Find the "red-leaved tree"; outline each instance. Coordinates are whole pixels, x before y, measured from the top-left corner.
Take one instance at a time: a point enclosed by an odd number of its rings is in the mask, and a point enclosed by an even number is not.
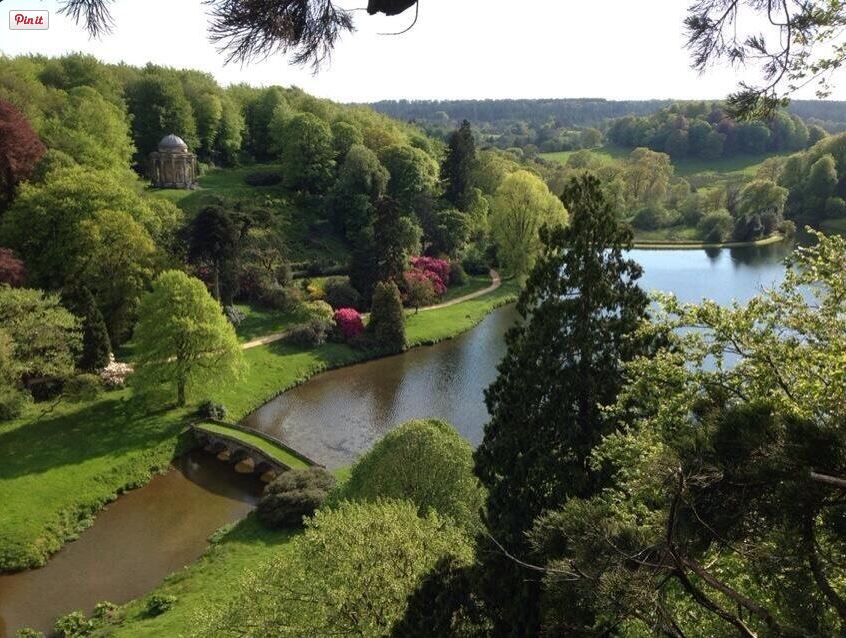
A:
[[[0,99],[0,211],[4,210],[12,200],[17,184],[31,175],[36,164],[46,150],[43,144],[22,113],[10,102]]]
[[[26,274],[24,264],[21,260],[17,258],[12,250],[7,248],[0,248],[0,284],[8,284],[14,287],[22,285],[25,279]]]

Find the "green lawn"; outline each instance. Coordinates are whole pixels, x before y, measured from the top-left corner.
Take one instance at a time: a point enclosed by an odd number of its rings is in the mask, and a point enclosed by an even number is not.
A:
[[[444,303],[452,300],[484,289],[490,286],[492,282],[490,276],[486,275],[476,275],[470,276],[466,284],[459,286],[453,286],[449,287],[442,297],[436,303]]]
[[[619,160],[624,159],[630,154],[631,149],[609,146],[591,149],[591,153],[599,159],[604,164],[612,164]],[[569,157],[579,151],[560,151],[538,154],[541,158],[566,164]]]
[[[685,176],[707,172],[713,172],[723,174],[733,174],[739,176],[754,177],[760,165],[764,160],[778,155],[771,153],[751,155],[742,155],[714,160],[686,159],[673,161],[676,175]]]
[[[195,425],[196,428],[212,433],[215,433],[234,438],[254,447],[291,469],[309,467],[309,463],[282,446],[273,443],[258,435],[216,423],[203,422]]]
[[[729,182],[749,179],[754,177],[761,163],[765,160],[776,155],[771,153],[751,155],[742,155],[714,160],[688,159],[674,160],[675,175],[687,178],[695,188],[711,187]],[[590,152],[604,164],[609,165],[624,159],[630,154],[631,150],[618,147],[603,147]],[[577,151],[565,151],[552,153],[541,153],[540,157],[553,161],[564,163]]]
[[[301,318],[294,312],[287,312],[243,304],[236,304],[238,309],[245,313],[246,317],[236,328],[237,336],[242,343],[250,341],[261,336],[283,331],[299,322]]]
[[[671,227],[652,230],[648,230],[634,229],[635,236],[634,238],[636,244],[639,241],[700,241],[696,227],[680,225]]]
[[[92,516],[123,489],[144,484],[155,471],[166,468],[180,448],[179,435],[189,418],[188,410],[153,408],[132,395],[131,390],[107,393],[95,401],[79,405],[61,405],[53,412],[35,421],[44,405],[36,405],[21,419],[0,425],[0,449],[5,453],[0,473],[3,514],[0,518],[0,570],[18,569],[43,564],[47,557],[91,523]],[[331,343],[308,350],[280,341],[245,351],[248,368],[245,378],[211,397],[225,404],[232,419],[239,419],[274,396],[324,370],[364,360],[372,355],[342,344]],[[432,343],[452,337],[476,325],[491,309],[513,300],[518,290],[514,282],[507,282],[490,294],[443,309],[408,316],[407,335],[411,346]]]

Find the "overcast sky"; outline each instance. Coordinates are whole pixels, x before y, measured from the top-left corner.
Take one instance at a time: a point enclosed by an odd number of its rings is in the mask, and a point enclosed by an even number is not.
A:
[[[46,31],[12,31],[0,22],[0,52],[11,55],[31,53],[57,55],[70,51],[84,51],[108,61],[142,65],[148,63],[207,70],[223,84],[246,82],[256,85],[296,85],[316,95],[343,101],[369,101],[391,98],[493,98],[602,97],[612,99],[678,98],[721,98],[734,89],[741,76],[730,68],[715,69],[702,77],[690,69],[684,42],[682,23],[687,0],[600,0],[584,2],[561,0],[421,0],[419,21],[412,31],[399,37],[379,36],[379,32],[403,30],[413,19],[413,12],[392,18],[356,13],[357,32],[345,36],[329,66],[315,76],[310,70],[289,66],[282,56],[244,66],[224,64],[224,59],[207,40],[205,8],[200,0],[116,0],[113,11],[117,24],[115,32],[101,40],[92,40],[70,21],[56,15],[57,0],[0,0],[0,15],[11,9],[49,9],[50,29]],[[832,99],[846,99],[846,76],[832,95]],[[368,0],[344,0],[338,4],[348,8],[366,5]],[[801,97],[813,98],[813,91],[806,91]]]

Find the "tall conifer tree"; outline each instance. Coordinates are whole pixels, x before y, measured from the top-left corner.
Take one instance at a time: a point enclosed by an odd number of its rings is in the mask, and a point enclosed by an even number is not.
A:
[[[476,158],[475,142],[469,121],[464,120],[460,128],[452,133],[450,137],[447,155],[442,166],[442,178],[445,183],[445,190],[444,197],[455,206],[465,212],[472,201],[471,171]]]
[[[487,531],[495,543],[482,540],[481,592],[493,614],[494,636],[536,636],[539,629],[540,576],[522,567],[503,552],[529,563],[539,558],[531,556],[525,534],[539,514],[573,496],[590,496],[603,485],[602,476],[590,470],[587,459],[592,449],[613,426],[600,411],[600,406],[613,403],[622,382],[621,363],[642,352],[645,345],[636,341],[635,330],[646,315],[649,297],[636,285],[642,269],[623,255],[632,242],[631,230],[619,224],[601,192],[598,180],[589,175],[570,182],[562,197],[571,215],[570,225],[542,229],[543,251],[516,306],[523,320],[507,334],[508,352],[499,367],[499,377],[486,392],[486,403],[492,417],[476,455],[476,472],[489,491],[486,514]]]

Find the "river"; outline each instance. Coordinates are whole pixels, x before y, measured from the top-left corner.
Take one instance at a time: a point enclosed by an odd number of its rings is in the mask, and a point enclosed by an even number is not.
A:
[[[80,608],[88,613],[99,600],[123,603],[152,589],[167,575],[202,555],[210,532],[245,515],[255,504],[259,487],[254,478],[237,475],[214,458],[197,453],[179,460],[174,470],[121,497],[99,514],[93,526],[55,555],[44,568],[0,577],[0,638],[11,638],[17,628],[27,625],[46,631],[56,616]],[[480,442],[487,416],[482,393],[496,376],[496,367],[505,351],[503,335],[516,318],[514,307],[505,307],[489,315],[476,328],[455,339],[430,347],[418,348],[401,355],[327,372],[271,401],[245,419],[246,424],[278,436],[299,450],[332,468],[349,463],[390,428],[406,419],[433,416],[450,421],[474,445]],[[790,248],[782,244],[753,248],[708,250],[634,250],[631,256],[644,266],[643,287],[673,292],[683,300],[695,301],[707,296],[722,303],[747,299],[764,287],[779,282],[784,274],[782,263]]]

